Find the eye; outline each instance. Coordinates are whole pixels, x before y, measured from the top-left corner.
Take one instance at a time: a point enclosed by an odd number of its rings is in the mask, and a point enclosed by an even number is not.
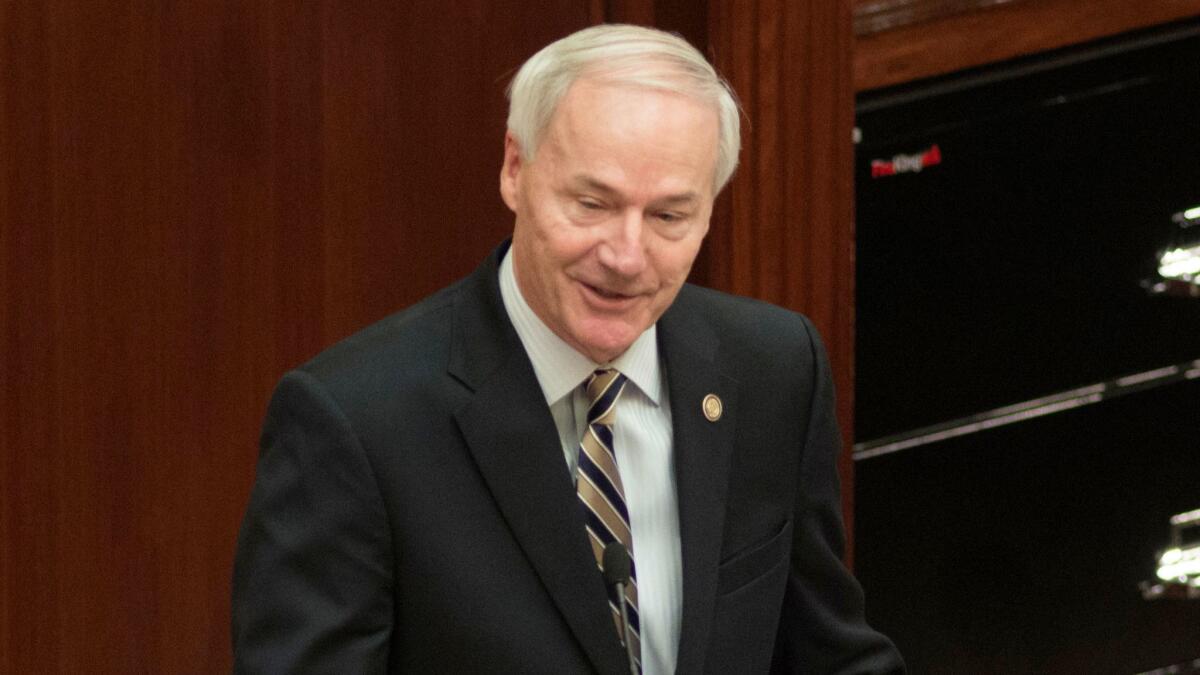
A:
[[[675,212],[659,212],[654,216],[665,223],[674,223],[682,220],[686,217],[683,214]]]
[[[600,210],[604,208],[602,204],[595,200],[590,198],[581,198],[577,201],[581,207],[587,210]]]

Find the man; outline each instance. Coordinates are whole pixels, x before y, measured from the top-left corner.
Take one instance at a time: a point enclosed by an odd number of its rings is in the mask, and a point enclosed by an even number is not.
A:
[[[821,345],[807,319],[782,309],[684,285],[709,224],[713,200],[734,169],[739,145],[737,104],[701,54],[676,37],[640,27],[604,26],[580,31],[541,50],[514,79],[499,190],[516,217],[511,245],[503,244],[472,276],[344,341],[282,379],[266,418],[257,480],[241,533],[234,580],[234,638],[237,669],[244,672],[449,672],[542,673],[629,672],[628,657],[645,673],[891,672],[903,669],[893,646],[863,621],[861,590],[840,562],[843,544],[835,463],[839,446],[829,372]],[[619,593],[599,569],[618,542],[632,553],[631,575]]]

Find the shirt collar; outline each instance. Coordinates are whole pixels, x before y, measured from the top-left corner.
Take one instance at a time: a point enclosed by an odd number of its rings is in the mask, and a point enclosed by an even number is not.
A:
[[[506,311],[532,363],[535,373],[548,405],[552,405],[570,393],[584,381],[590,373],[601,366],[577,351],[550,330],[526,302],[516,282],[514,255],[511,246],[500,265],[499,276],[501,294]],[[661,376],[656,337],[657,325],[650,325],[623,354],[606,366],[618,369],[657,406],[661,392]]]

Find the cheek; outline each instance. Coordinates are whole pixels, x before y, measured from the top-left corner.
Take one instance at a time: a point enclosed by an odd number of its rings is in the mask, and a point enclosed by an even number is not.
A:
[[[574,278],[579,276],[578,271],[586,266],[585,258],[571,242],[559,237],[546,237],[538,242],[536,254],[538,260],[537,267],[541,285],[548,296],[554,298],[553,303],[565,309],[572,302]]]
[[[543,241],[544,253],[549,266],[564,277],[572,277],[594,271],[597,265],[596,252],[599,242],[595,231],[566,224],[550,233]]]
[[[553,258],[559,260],[569,260],[575,257],[577,249],[581,248],[587,235],[587,229],[576,226],[555,201],[548,198],[538,204],[531,212],[534,233],[543,251]]]
[[[656,259],[655,268],[658,272],[660,282],[673,289],[681,285],[686,280],[699,249],[698,245],[681,247],[661,256]]]

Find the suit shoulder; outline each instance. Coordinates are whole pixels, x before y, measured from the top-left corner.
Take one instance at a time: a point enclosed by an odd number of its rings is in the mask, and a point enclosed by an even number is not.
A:
[[[430,373],[444,373],[447,366],[454,300],[464,282],[460,281],[409,307],[388,316],[358,331],[327,348],[299,368],[335,392],[345,386],[371,392],[373,382],[386,387],[382,377],[394,384],[397,377],[413,378],[423,371]]]
[[[681,311],[694,316],[702,317],[723,340],[738,340],[747,345],[759,345],[767,349],[777,349],[789,345],[794,348],[798,340],[805,345],[816,335],[810,320],[802,314],[764,301],[731,294],[686,283],[676,302]]]

